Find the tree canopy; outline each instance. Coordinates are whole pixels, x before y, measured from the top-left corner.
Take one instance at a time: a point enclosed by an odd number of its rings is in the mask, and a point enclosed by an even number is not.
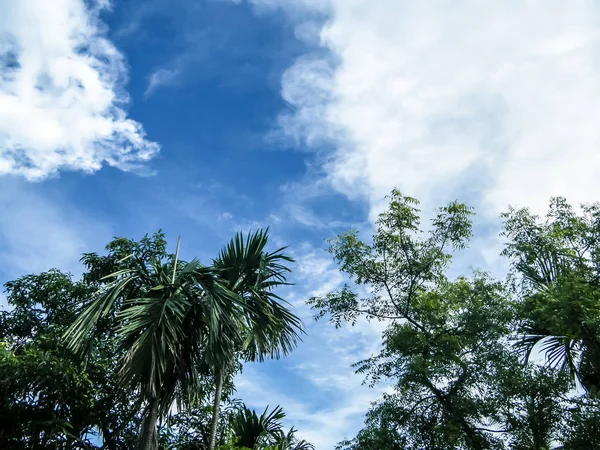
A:
[[[297,341],[303,326],[272,289],[285,282],[286,268],[277,261],[291,261],[280,249],[270,253],[266,251],[268,234],[260,230],[244,240],[238,235],[211,266],[203,266],[196,260],[185,262],[178,257],[179,244],[174,254],[168,253],[164,235],[160,232],[137,241],[119,238],[108,243],[105,256],[93,253],[83,255],[82,261],[86,269],[80,280],[57,270],[22,277],[5,285],[9,308],[0,315],[0,380],[2,386],[0,448],[100,448],[104,449],[159,448],[210,448],[211,437],[207,429],[216,416],[224,426],[215,430],[214,441],[220,445],[233,444],[230,425],[234,412],[246,407],[232,400],[233,378],[243,360],[288,353]],[[235,263],[227,259],[232,247],[240,243],[242,251]],[[227,361],[227,371],[218,384],[213,370]],[[226,404],[223,411],[216,409],[222,402]]]
[[[539,217],[527,209],[509,209],[503,216],[504,255],[512,268],[503,280],[479,270],[451,277],[453,258],[467,247],[474,233],[472,208],[456,201],[440,208],[425,222],[417,200],[392,191],[387,209],[379,216],[373,236],[368,240],[351,230],[332,239],[329,251],[348,281],[342,288],[308,300],[317,319],[327,318],[335,327],[366,320],[384,323],[379,351],[353,366],[366,383],[388,388],[366,413],[363,428],[336,447],[340,450],[514,449],[518,450],[583,449],[600,448],[600,204],[571,207],[564,198],[552,198],[547,215]],[[286,426],[285,405],[256,411],[235,398],[235,376],[246,362],[286,356],[296,347],[305,329],[281,293],[293,262],[285,247],[269,251],[267,229],[244,235],[238,233],[208,265],[179,258],[180,242],[172,254],[161,231],[136,240],[113,238],[104,254],[88,253],[81,258],[85,271],[79,279],[56,269],[24,276],[4,284],[9,308],[0,313],[0,449],[51,449],[313,450],[314,446],[299,437],[295,428]]]
[[[481,271],[450,280],[447,273],[454,254],[467,246],[472,234],[472,209],[456,201],[438,210],[428,226],[423,226],[417,200],[392,191],[388,210],[380,214],[372,241],[362,241],[356,231],[348,232],[331,241],[330,253],[351,282],[338,291],[309,300],[318,318],[327,317],[338,327],[343,322],[355,323],[358,317],[386,322],[380,353],[354,365],[369,383],[383,383],[393,387],[367,413],[365,427],[355,438],[341,443],[339,449],[523,449],[586,448],[597,443],[597,424],[591,425],[598,412],[596,389],[600,309],[597,295],[599,284],[597,257],[599,205],[584,206],[582,215],[577,215],[564,199],[553,199],[547,218],[541,219],[526,210],[510,210],[505,216],[506,255],[512,259],[513,271],[507,281],[497,281]],[[546,364],[537,364],[530,361],[533,350],[547,356]],[[584,422],[586,439],[580,439]],[[582,395],[576,380],[586,389]],[[357,295],[366,289],[368,296]]]

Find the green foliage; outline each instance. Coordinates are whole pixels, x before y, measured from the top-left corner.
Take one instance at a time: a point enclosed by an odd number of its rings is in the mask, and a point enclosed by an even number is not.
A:
[[[224,426],[218,440],[217,450],[314,450],[314,446],[304,440],[297,439],[295,427],[284,432],[282,421],[285,415],[281,407],[277,407],[270,411],[268,406],[260,416],[255,411],[248,408],[242,403],[238,401],[232,401],[220,413],[220,421]],[[189,410],[184,414],[180,414],[170,417],[163,432],[159,448],[185,450],[204,450],[208,448],[211,408]]]
[[[269,345],[268,351],[275,351],[270,339],[275,336],[282,337],[285,352],[291,348],[295,334],[285,320],[295,317],[274,301],[270,288],[282,283],[283,276],[277,272],[282,266],[276,264],[277,259],[285,258],[279,251],[272,255],[263,252],[267,239],[266,233],[259,232],[248,238],[246,247],[240,239],[232,241],[229,251],[224,251],[212,267],[204,267],[196,260],[186,263],[178,259],[179,246],[175,255],[165,255],[163,251],[127,255],[116,261],[116,271],[100,279],[110,281],[101,288],[68,330],[65,336],[72,349],[83,352],[89,344],[89,337],[101,321],[111,316],[115,318],[117,334],[122,352],[119,374],[121,385],[140,392],[147,404],[140,441],[143,448],[156,448],[156,423],[159,417],[165,417],[175,400],[180,408],[194,407],[206,396],[200,378],[208,373],[209,367],[234,367],[236,351],[250,348],[245,330],[254,329],[252,335],[261,352]],[[215,411],[217,415],[223,377],[219,374]],[[116,247],[118,256],[122,256],[122,246],[140,249],[126,241]],[[92,255],[89,260],[98,261]]]
[[[600,443],[600,401],[597,399],[584,399],[586,400],[576,402],[568,419],[567,426],[564,430],[563,437],[564,443],[563,450],[586,450],[592,448],[591,446]]]
[[[4,393],[0,406],[0,448],[95,448],[89,439],[93,433],[103,432],[106,449],[129,449],[135,433],[134,423],[140,405],[137,395],[119,387],[115,381],[116,368],[114,357],[116,353],[115,341],[109,333],[104,333],[98,344],[84,362],[67,350],[62,339],[62,334],[75,318],[80,304],[93,292],[94,287],[82,282],[73,282],[70,275],[53,270],[37,275],[29,275],[6,284],[7,300],[12,310],[1,312],[0,333],[4,341],[0,365],[0,392]]]
[[[262,361],[266,357],[278,358],[287,354],[295,348],[303,329],[301,321],[285,306],[286,302],[273,289],[287,285],[286,276],[290,271],[286,264],[294,261],[284,254],[285,247],[272,252],[265,251],[268,240],[268,230],[259,230],[254,233],[249,233],[245,240],[241,232],[236,235],[213,262],[220,283],[239,297],[243,306],[235,315],[239,320],[238,331],[230,336],[233,341],[231,350],[235,353],[240,352],[243,359],[247,361]],[[222,329],[221,336],[228,331]],[[242,339],[236,342],[237,337]]]
[[[224,310],[214,317],[210,328],[221,347],[218,352],[208,351],[212,359],[213,373],[217,383],[213,409],[213,418],[209,450],[214,450],[216,443],[216,435],[219,421],[220,387],[224,377],[229,375],[232,367],[240,358],[246,361],[262,361],[266,357],[278,358],[287,354],[296,347],[303,329],[301,321],[284,305],[284,301],[273,290],[286,284],[286,274],[291,271],[285,264],[294,261],[284,254],[285,248],[281,248],[273,252],[267,252],[268,230],[259,230],[254,233],[249,233],[245,240],[241,232],[236,235],[213,262],[218,281],[237,297],[240,307],[231,312]],[[230,326],[232,319],[234,324]]]
[[[231,407],[222,412],[209,405],[212,397],[226,403],[233,389],[232,377],[240,366],[239,361],[286,354],[295,346],[302,324],[280,301],[273,289],[285,283],[286,263],[290,261],[280,250],[266,253],[267,233],[260,230],[244,240],[238,235],[215,261],[213,266],[202,266],[197,261],[185,262],[167,251],[167,244],[161,232],[137,241],[117,237],[107,245],[107,255],[85,254],[82,259],[86,270],[79,282],[56,270],[24,277],[6,284],[10,311],[0,312],[0,392],[0,448],[104,448],[112,450],[134,448],[136,443],[144,448],[210,448],[209,428],[215,412],[225,425],[230,423]],[[228,369],[217,382],[214,368],[223,365]],[[222,442],[230,431],[221,428],[214,434]],[[215,384],[219,385],[219,395],[215,395]],[[174,403],[180,411],[173,414]]]
[[[210,438],[210,426],[212,418],[212,407],[207,404],[185,410],[177,413],[171,414],[159,429],[159,449],[196,450],[207,450]],[[232,386],[227,386],[226,395],[224,395],[225,406],[219,411],[220,423],[227,424],[219,430],[217,441],[221,443],[228,442],[230,433],[229,424],[240,405],[240,400],[228,400]],[[228,447],[233,449],[233,445],[225,446],[223,443],[223,448]]]
[[[470,208],[455,202],[438,210],[428,233],[421,230],[418,203],[414,198],[402,196],[397,190],[392,192],[389,210],[381,214],[377,222],[378,228],[370,245],[360,240],[355,230],[344,234],[331,242],[330,251],[342,270],[358,285],[368,285],[372,290],[372,296],[360,299],[348,287],[321,298],[314,298],[309,301],[319,316],[329,315],[337,327],[344,321],[354,322],[358,316],[383,320],[410,320],[414,297],[422,290],[445,278],[444,273],[451,259],[451,250],[465,248],[471,235],[472,226],[470,218],[473,214]]]
[[[356,365],[358,372],[366,374],[373,381],[387,380],[394,382],[395,394],[386,397],[382,407],[383,412],[393,404],[396,415],[394,419],[399,434],[407,436],[401,444],[408,448],[493,448],[496,440],[483,426],[496,420],[496,405],[491,394],[502,380],[497,375],[509,356],[501,341],[509,332],[508,324],[511,319],[511,309],[501,284],[492,282],[483,274],[477,274],[472,281],[462,277],[453,282],[439,281],[437,286],[426,291],[418,291],[413,299],[409,320],[392,322],[384,333],[383,349],[380,354]]]
[[[0,413],[2,428],[0,439],[3,448],[83,448],[78,437],[84,432],[90,431],[93,424],[93,388],[87,374],[81,372],[73,362],[49,351],[32,347],[12,349],[10,345],[2,344],[0,350],[0,382],[2,386],[2,395]]]
[[[450,279],[447,274],[454,253],[467,247],[472,234],[472,209],[455,201],[437,210],[429,224],[423,227],[417,200],[392,191],[388,210],[379,216],[374,237],[367,243],[353,230],[331,241],[330,252],[350,281],[340,290],[309,300],[317,318],[328,317],[336,327],[366,319],[385,323],[380,352],[354,365],[369,384],[381,383],[390,387],[366,414],[364,428],[352,439],[339,443],[338,450],[511,449],[521,450],[588,449],[600,446],[600,204],[583,206],[578,213],[562,198],[553,199],[544,219],[523,208],[503,214],[507,242],[504,254],[513,262],[508,282],[500,282],[481,272]],[[302,324],[275,290],[287,284],[290,259],[283,248],[267,252],[268,232],[261,230],[244,236],[238,233],[209,266],[179,260],[179,248],[171,255],[161,232],[137,241],[117,237],[107,245],[105,255],[90,253],[81,258],[86,270],[79,282],[57,270],[22,277],[5,285],[10,310],[0,312],[0,448],[29,449],[120,449],[245,450],[313,450],[313,445],[297,437],[295,428],[283,429],[284,410],[266,408],[261,415],[228,397],[233,393],[233,377],[243,362],[282,357],[295,348],[302,333]],[[532,356],[540,351],[546,364],[534,363]]]
[[[118,270],[103,277],[98,281],[109,281],[99,289],[64,335],[71,349],[84,357],[94,334],[103,321],[113,318],[120,358],[118,377],[119,385],[126,389],[138,392],[146,403],[140,434],[140,449],[157,448],[156,424],[158,419],[167,415],[174,402],[180,407],[195,406],[204,395],[201,379],[206,347],[215,344],[210,341],[208,324],[213,311],[226,308],[237,301],[234,295],[215,281],[213,269],[202,267],[197,260],[186,263],[180,261],[177,254],[164,256],[161,238],[157,235],[155,252],[150,252],[145,249],[154,242],[139,246],[129,245],[130,241],[118,240],[116,247],[108,246],[109,251],[115,249],[119,257],[123,246],[141,250],[141,254],[130,254],[116,261]],[[95,262],[102,261],[93,255],[88,255],[87,259]],[[108,262],[115,260],[115,255],[109,253]]]
[[[282,408],[278,406],[270,412],[268,406],[259,417],[255,410],[251,410],[244,405],[237,408],[237,412],[231,416],[229,428],[230,436],[230,441],[235,444],[235,449],[266,450],[314,450],[313,445],[303,440],[299,440],[296,436],[296,431],[293,427],[286,433],[283,427],[282,420],[286,417]]]
[[[577,214],[564,198],[554,198],[551,202],[549,211],[544,219],[534,215],[527,209],[511,210],[504,215],[505,225],[505,234],[510,240],[504,253],[513,263],[515,279],[522,281],[520,309],[519,344],[527,358],[537,344],[547,356],[549,364],[562,370],[577,378],[588,391],[595,392],[600,389],[600,204],[583,205],[581,214]]]
[[[243,406],[233,418],[231,422],[231,430],[237,446],[253,449],[257,448],[259,444],[264,445],[281,431],[282,425],[281,421],[285,416],[281,407],[276,407],[273,411],[269,412],[267,407],[259,417],[256,412]]]
[[[552,369],[528,364],[524,365],[519,364],[516,355],[510,355],[507,359],[508,364],[499,367],[497,372],[493,374],[500,382],[492,393],[496,407],[496,421],[502,424],[506,431],[503,436],[506,440],[509,448],[518,450],[535,449],[551,449],[550,444],[559,437],[565,426],[565,409],[566,403],[562,400],[565,393],[569,391],[570,385],[568,377]]]
[[[388,210],[380,215],[371,243],[362,241],[356,232],[345,233],[331,242],[330,251],[342,270],[355,285],[309,300],[318,318],[327,317],[337,327],[346,322],[353,324],[360,318],[386,322],[381,352],[354,366],[371,383],[386,383],[394,389],[383,396],[367,414],[365,426],[354,439],[340,443],[339,449],[357,450],[394,449],[550,449],[555,441],[575,442],[578,427],[584,420],[576,417],[595,417],[588,407],[583,414],[571,407],[576,400],[570,392],[573,384],[553,364],[545,368],[532,364],[522,364],[513,344],[516,333],[530,332],[519,344],[528,351],[544,337],[551,363],[561,362],[561,366],[574,372],[589,386],[595,373],[599,301],[597,288],[600,253],[596,252],[600,220],[597,206],[585,208],[586,219],[578,218],[563,200],[555,200],[546,224],[541,225],[525,210],[506,214],[506,235],[511,239],[505,253],[515,261],[513,280],[521,276],[526,280],[522,285],[498,282],[481,272],[451,280],[446,275],[454,251],[466,248],[472,233],[471,208],[455,202],[439,209],[426,230],[422,229],[416,200],[393,190]],[[586,443],[595,442],[594,427],[589,427]],[[368,296],[358,296],[355,287],[363,285]]]

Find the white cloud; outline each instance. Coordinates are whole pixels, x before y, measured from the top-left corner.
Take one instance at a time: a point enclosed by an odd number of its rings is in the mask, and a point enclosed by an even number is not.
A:
[[[101,8],[107,6],[108,2],[97,2],[93,8],[87,6],[85,0],[26,0],[0,2],[0,175],[15,174],[30,180],[40,180],[62,169],[95,172],[105,163],[125,170],[133,169],[154,156],[160,150],[158,145],[147,140],[141,124],[129,118],[123,108],[128,100],[124,87],[127,73],[123,56],[105,36],[104,27],[98,16]]]
[[[160,68],[151,73],[148,79],[148,84],[147,88],[145,92],[145,96],[149,96],[158,88],[162,86],[169,86],[175,84],[181,72],[177,69],[172,69]]]
[[[550,195],[565,195],[574,201],[597,201],[600,130],[596,122],[600,112],[600,85],[599,72],[600,35],[597,25],[599,11],[596,2],[523,1],[491,2],[464,1],[328,0],[331,16],[320,32],[322,46],[330,52],[302,56],[283,76],[282,95],[293,106],[293,112],[282,117],[281,126],[293,139],[304,139],[316,149],[324,143],[336,146],[326,163],[327,177],[335,188],[353,198],[367,198],[378,211],[381,199],[394,186],[425,201],[429,207],[457,197],[468,198],[494,217],[511,202],[543,210]]]
[[[395,186],[422,200],[424,213],[456,197],[475,205],[481,215],[474,248],[458,260],[457,272],[468,273],[468,266],[487,266],[500,276],[506,271],[506,261],[497,257],[503,244],[499,241],[497,216],[510,203],[544,210],[550,195],[564,195],[574,202],[599,200],[600,127],[596,124],[600,111],[600,33],[597,28],[598,4],[587,1],[508,0],[504,2],[392,0],[250,0],[259,10],[284,9],[296,22],[296,37],[308,42],[319,42],[321,48],[299,58],[282,76],[282,95],[291,107],[280,118],[281,132],[293,142],[317,151],[320,168],[312,174],[321,188],[323,180],[351,199],[369,201],[372,218],[384,205],[383,197]],[[261,373],[247,374],[243,397],[259,406],[272,399],[292,405],[292,422],[306,424],[318,448],[330,448],[344,436],[353,437],[362,425],[361,414],[369,408],[367,398],[375,398],[379,392],[360,391],[361,378],[348,365],[377,350],[382,324],[360,322],[359,327],[337,330],[309,323],[307,341],[288,360],[315,389],[307,397],[320,398],[333,391],[335,398],[321,409],[295,400],[303,395],[295,391],[284,396],[290,382],[271,380]],[[311,295],[326,293],[343,282],[328,256],[305,247],[295,255],[300,262],[297,271],[300,278],[292,299],[305,318],[310,315],[301,302]],[[301,209],[294,209],[296,220],[314,225],[315,221]]]

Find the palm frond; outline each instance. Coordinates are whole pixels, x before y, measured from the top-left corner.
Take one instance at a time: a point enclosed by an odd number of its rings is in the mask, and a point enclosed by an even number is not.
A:
[[[268,240],[268,229],[248,233],[245,239],[240,232],[234,237],[213,262],[213,266],[217,272],[219,278],[224,285],[238,295],[242,301],[241,308],[238,312],[243,322],[243,340],[240,348],[248,360],[261,360],[268,356],[277,358],[290,352],[298,345],[303,328],[301,320],[285,307],[286,302],[273,291],[279,287],[288,285],[286,277],[290,270],[286,264],[294,261],[284,254],[285,246],[273,252],[265,251]]]
[[[286,433],[281,431],[279,435],[275,440],[274,438],[274,443],[269,447],[279,450],[314,450],[314,445],[310,443],[305,440],[298,440],[295,435],[297,430],[293,427]]]
[[[82,352],[89,340],[94,329],[102,318],[108,316],[113,309],[117,299],[129,285],[136,281],[137,277],[134,271],[130,270],[119,271],[119,275],[130,275],[116,280],[100,291],[96,295],[68,329],[65,331],[64,338],[69,348],[77,353]]]
[[[281,421],[285,416],[283,409],[279,406],[270,411],[268,406],[260,416],[257,415],[256,411],[252,410],[243,405],[234,417],[231,425],[234,438],[237,446],[252,449],[256,449],[260,443],[274,440],[282,433],[282,425]]]
[[[578,372],[577,367],[581,350],[578,342],[565,336],[554,336],[546,334],[526,334],[517,341],[515,345],[516,349],[522,351],[524,355],[524,361],[529,361],[532,353],[536,346],[539,345],[540,350],[544,355],[549,366],[555,369],[567,372],[574,380]]]

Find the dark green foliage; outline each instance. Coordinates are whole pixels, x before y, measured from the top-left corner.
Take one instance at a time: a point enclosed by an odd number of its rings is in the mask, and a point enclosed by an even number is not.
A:
[[[281,407],[277,407],[270,411],[268,406],[260,416],[239,401],[227,402],[220,412],[220,423],[222,424],[217,441],[217,449],[222,450],[314,450],[314,446],[306,441],[298,439],[295,428],[284,431],[282,420],[285,416]],[[172,415],[161,429],[159,448],[185,450],[206,450],[209,445],[210,424],[212,412],[210,407],[190,409],[184,413]]]
[[[510,210],[505,216],[505,234],[510,240],[504,253],[511,258],[515,271],[515,278],[522,281],[519,333],[522,337],[519,342],[527,357],[538,343],[549,359],[549,364],[562,370],[577,378],[588,391],[595,392],[600,389],[600,205],[583,205],[579,216],[564,198],[555,198],[551,202],[548,214],[542,219],[530,213],[528,209]]]
[[[0,350],[0,381],[2,388],[2,395],[0,413],[0,440],[3,448],[82,448],[77,444],[80,436],[91,429],[94,423],[93,412],[93,387],[86,373],[81,372],[74,363],[65,358],[61,358],[50,351],[29,347],[14,351],[4,344]]]
[[[570,412],[567,426],[564,431],[564,450],[585,450],[593,448],[598,448],[600,441],[600,402],[596,399],[585,399],[587,400],[577,402]]]
[[[244,240],[238,235],[215,261],[213,266],[203,266],[197,261],[185,262],[168,252],[164,235],[160,232],[139,241],[117,238],[107,244],[107,255],[85,254],[82,259],[87,272],[75,283],[70,276],[54,270],[38,275],[30,275],[6,284],[10,310],[0,314],[0,392],[0,448],[104,448],[112,450],[135,448],[210,448],[209,428],[214,412],[228,424],[231,410],[222,414],[209,405],[214,397],[217,405],[227,400],[233,389],[232,377],[240,368],[239,360],[258,359],[285,354],[295,346],[302,323],[280,301],[273,289],[285,283],[285,273],[290,270],[281,263],[292,261],[281,252],[266,253],[267,233],[260,230]],[[229,430],[214,430],[219,441],[224,442]],[[223,365],[228,369],[216,381],[215,368]],[[219,395],[215,396],[215,384],[219,385]],[[177,406],[180,412],[173,414],[172,407]]]
[[[381,383],[391,388],[367,412],[364,428],[352,439],[340,443],[337,449],[360,450],[498,449],[533,450],[600,448],[600,205],[583,206],[579,214],[561,198],[553,199],[547,217],[539,218],[525,209],[511,210],[503,216],[507,241],[504,253],[514,265],[508,280],[500,283],[481,271],[452,279],[447,274],[454,253],[467,247],[472,231],[472,210],[456,201],[438,210],[428,226],[422,227],[417,200],[392,191],[388,210],[380,215],[372,241],[364,242],[354,230],[332,240],[330,252],[351,282],[339,290],[309,301],[318,317],[328,317],[336,327],[366,319],[385,322],[380,352],[354,365],[370,384]],[[161,232],[138,241],[116,238],[107,245],[107,255],[87,254],[82,258],[86,270],[79,282],[57,270],[20,278],[5,285],[10,310],[0,312],[0,448],[29,449],[120,449],[245,450],[313,450],[313,445],[297,438],[295,429],[283,430],[284,410],[266,408],[261,415],[229,398],[234,390],[233,377],[244,362],[284,356],[297,346],[303,326],[274,289],[287,284],[290,259],[283,248],[267,252],[268,232],[260,230],[245,236],[238,233],[209,266],[179,260],[178,249],[171,255]]]
[[[93,351],[84,362],[67,350],[61,335],[75,318],[82,302],[94,291],[94,287],[82,282],[73,282],[70,275],[52,270],[38,275],[29,275],[6,284],[7,300],[11,310],[2,312],[0,331],[3,340],[0,367],[0,384],[3,397],[0,406],[0,448],[95,448],[90,440],[92,434],[102,432],[106,449],[124,449],[130,447],[135,435],[134,423],[139,409],[139,401],[136,394],[120,387],[115,380],[116,367],[114,357],[117,350],[110,333],[104,333]]]
[[[233,342],[232,350],[234,353],[241,352],[241,357],[247,361],[262,361],[266,357],[278,358],[287,354],[295,348],[303,329],[301,321],[287,308],[285,300],[278,296],[274,289],[288,284],[285,279],[290,270],[288,266],[294,260],[284,254],[285,248],[281,248],[273,252],[267,252],[268,230],[260,230],[245,237],[240,233],[236,235],[213,262],[220,283],[239,297],[244,307],[235,315],[241,320],[240,327],[239,342]]]
[[[238,298],[238,304],[234,311],[215,315],[215,320],[211,322],[211,330],[215,333],[215,340],[220,346],[219,351],[214,352],[209,349],[213,372],[216,382],[216,393],[213,406],[214,414],[211,426],[211,441],[208,450],[214,450],[216,446],[216,436],[219,420],[220,393],[223,380],[229,376],[233,367],[240,359],[246,361],[262,361],[265,357],[277,358],[287,354],[296,347],[303,329],[301,321],[286,307],[285,302],[274,292],[275,288],[286,285],[286,276],[290,271],[286,264],[294,261],[284,254],[285,247],[272,252],[267,252],[268,230],[259,230],[254,233],[249,233],[245,240],[241,232],[236,235],[213,262],[218,281]]]
[[[302,324],[281,302],[272,289],[285,283],[285,274],[290,271],[283,263],[291,261],[280,249],[272,253],[265,252],[268,239],[267,231],[259,231],[245,238],[238,234],[210,266],[203,266],[196,260],[184,262],[178,259],[179,243],[175,255],[167,255],[161,234],[137,244],[127,240],[118,240],[109,245],[109,257],[103,259],[93,255],[85,255],[85,263],[100,266],[103,271],[91,271],[94,280],[106,270],[115,270],[97,281],[104,283],[64,335],[71,348],[83,356],[92,342],[90,338],[104,321],[112,318],[121,355],[119,375],[119,385],[139,392],[145,404],[139,447],[144,450],[155,449],[158,444],[157,422],[167,417],[174,403],[181,409],[195,408],[208,395],[202,379],[212,375],[216,384],[213,409],[214,419],[209,446],[211,450],[215,447],[218,417],[223,383],[230,377],[240,358],[261,360],[266,356],[285,354],[295,347]]]
[[[184,411],[170,415],[166,421],[159,430],[159,448],[166,449],[189,450],[204,450],[208,449],[210,437],[210,425],[212,418],[212,408],[208,403],[198,407],[190,408]],[[227,400],[232,386],[227,386],[224,397],[225,406],[219,412],[220,423],[227,425],[219,429],[217,441],[220,445],[228,441],[230,432],[228,425],[241,403],[237,400]]]
[[[268,406],[260,416],[255,411],[248,408],[244,405],[240,405],[235,413],[231,416],[229,425],[230,439],[236,449],[265,450],[315,450],[311,443],[297,439],[295,427],[286,432],[284,431],[282,420],[286,417],[281,407],[276,407],[270,412]]]
[[[285,417],[282,407],[277,407],[269,412],[267,407],[259,417],[255,411],[251,410],[245,406],[242,406],[236,415],[232,418],[231,425],[231,431],[234,441],[238,446],[253,449],[257,448],[259,444],[266,445],[269,441],[277,437],[282,428],[281,420]]]

